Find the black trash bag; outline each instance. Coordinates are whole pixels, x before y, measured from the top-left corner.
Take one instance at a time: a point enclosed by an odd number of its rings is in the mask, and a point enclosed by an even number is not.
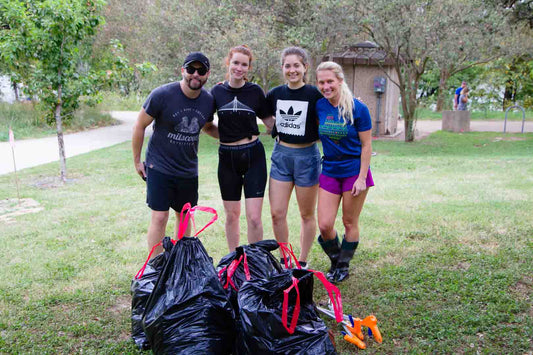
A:
[[[223,257],[216,268],[220,281],[227,293],[235,312],[236,317],[238,318],[238,307],[237,294],[243,283],[250,280],[261,279],[268,279],[273,275],[281,273],[283,269],[278,259],[270,253],[280,247],[276,240],[264,240],[251,244],[237,247],[236,250]]]
[[[164,237],[162,244],[165,251],[147,262],[143,268],[139,271],[132,281],[131,285],[132,305],[131,321],[132,329],[132,339],[140,350],[149,350],[150,346],[142,326],[142,317],[149,297],[153,290],[159,276],[167,260],[173,245],[169,237]]]
[[[238,295],[238,302],[240,309],[240,326],[242,330],[241,339],[244,353],[251,354],[336,354],[335,348],[328,335],[328,329],[318,314],[313,301],[313,272],[308,270],[292,269],[273,276],[269,280],[262,279],[252,280],[243,284]],[[284,320],[283,313],[285,292],[288,288],[287,307]],[[296,287],[299,293],[299,301],[300,309],[297,318],[295,312],[298,302]],[[298,281],[294,287],[294,279]]]
[[[234,355],[243,354],[247,354],[242,344],[242,338],[238,335],[243,333],[240,326],[238,299],[237,301],[238,291],[244,282],[257,279],[268,279],[273,275],[281,273],[283,269],[277,258],[270,253],[280,247],[276,240],[264,240],[252,244],[240,246],[234,251],[222,258],[217,267],[217,273],[222,284],[227,293],[235,314],[236,328],[236,332],[235,347],[233,351]]]
[[[143,318],[143,325],[145,332],[155,354],[231,354],[235,336],[235,325],[232,307],[219,280],[212,262],[200,240],[195,237],[182,237],[174,246],[167,262],[148,301]]]

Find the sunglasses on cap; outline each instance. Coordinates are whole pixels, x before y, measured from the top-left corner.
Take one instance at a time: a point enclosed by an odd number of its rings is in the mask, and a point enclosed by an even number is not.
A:
[[[198,68],[191,66],[193,65],[189,65],[185,67],[185,69],[187,73],[192,75],[193,74],[197,71],[200,76],[204,76],[208,71],[208,69],[203,66],[202,66]]]

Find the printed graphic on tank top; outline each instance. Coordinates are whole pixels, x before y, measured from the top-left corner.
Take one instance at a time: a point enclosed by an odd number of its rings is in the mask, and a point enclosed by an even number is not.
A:
[[[251,117],[255,118],[256,114],[254,110],[239,101],[235,95],[233,100],[227,104],[218,109],[218,115],[226,117],[232,117],[231,113],[236,114],[239,116],[247,117]]]
[[[307,115],[307,111],[309,103],[306,101],[282,100],[277,100],[276,121],[276,127],[278,132],[291,135],[300,136],[304,136],[305,132]]]

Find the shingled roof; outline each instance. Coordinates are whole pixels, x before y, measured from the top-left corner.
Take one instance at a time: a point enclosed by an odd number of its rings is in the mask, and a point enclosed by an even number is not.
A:
[[[393,62],[390,57],[388,57],[385,51],[381,50],[377,44],[369,41],[365,41],[354,45],[345,47],[344,52],[332,53],[324,56],[323,61],[333,61],[342,64],[351,64],[362,65],[377,66],[379,62],[382,65],[389,66],[393,64]]]

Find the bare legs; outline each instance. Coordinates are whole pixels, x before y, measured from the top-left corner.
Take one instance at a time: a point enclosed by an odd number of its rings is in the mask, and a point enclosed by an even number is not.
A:
[[[296,186],[296,197],[299,208],[301,220],[300,243],[301,249],[299,261],[307,261],[308,255],[313,243],[316,232],[316,223],[315,212],[317,200],[317,196],[318,184],[311,187],[302,187]],[[270,200],[273,229],[274,234],[277,241],[285,243],[289,241],[289,233],[287,219],[287,215],[288,207],[292,191],[295,186],[293,182],[284,182],[270,178],[269,185],[269,196]]]
[[[345,230],[345,239],[350,242],[354,242],[359,240],[359,228],[358,224],[360,215],[368,192],[368,188],[355,197],[351,195],[350,191],[344,192],[342,196],[342,219]],[[340,195],[333,194],[323,189],[319,189],[318,198],[318,224],[321,235],[324,240],[330,240],[335,238],[336,233],[334,225],[337,213],[341,199]]]
[[[148,249],[149,251],[164,238],[167,224],[169,216],[169,211],[156,211],[152,210],[150,224],[148,230],[147,237]],[[177,236],[179,225],[179,214],[180,213],[176,212],[176,222],[174,231],[175,231],[173,238],[176,238]],[[158,246],[154,251],[152,255],[152,258],[164,251],[163,250],[162,246]],[[189,223],[185,235],[190,235],[191,227]]]
[[[249,198],[245,200],[247,227],[247,233],[248,243],[254,243],[263,239],[263,229],[261,216],[262,210],[263,198]],[[226,216],[225,229],[229,250],[232,251],[239,246],[240,227],[241,201],[223,201]]]
[[[349,264],[357,248],[359,239],[359,232],[358,223],[360,214],[362,210],[368,189],[362,192],[357,196],[352,196],[351,191],[343,192],[342,197],[320,188],[318,200],[318,221],[321,234],[318,241],[324,251],[331,261],[331,266],[327,274],[328,280],[335,283],[345,281],[349,276]],[[342,199],[342,219],[345,231],[345,235],[340,245],[335,228],[335,221],[341,199]]]

